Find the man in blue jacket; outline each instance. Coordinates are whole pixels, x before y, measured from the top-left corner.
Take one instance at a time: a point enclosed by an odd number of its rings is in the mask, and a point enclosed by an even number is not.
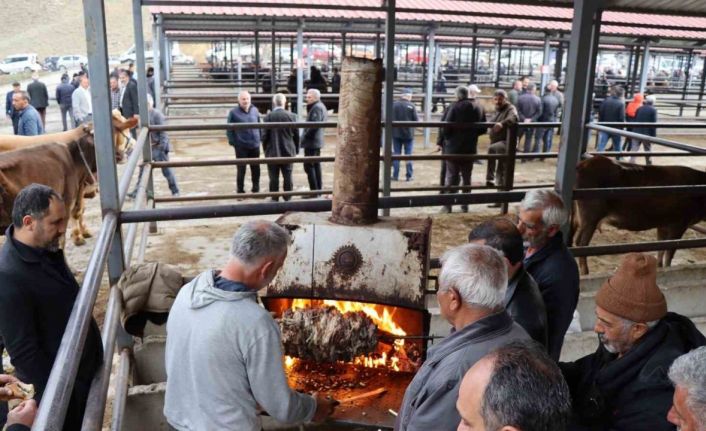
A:
[[[625,104],[622,98],[624,93],[623,88],[615,86],[611,91],[609,96],[603,101],[599,107],[598,118],[599,122],[625,122]],[[597,151],[602,152],[606,150],[606,146],[608,139],[612,139],[612,146],[608,151],[621,151],[620,145],[621,139],[620,135],[614,134],[610,134],[606,132],[599,132],[599,139]]]
[[[18,113],[14,109],[12,101],[13,99],[13,95],[21,91],[21,86],[19,82],[14,82],[12,85],[13,89],[6,94],[6,98],[5,111],[7,117],[12,120],[13,128],[13,133],[17,135],[18,129],[18,124],[19,120]]]
[[[12,102],[14,110],[17,112],[18,120],[18,125],[17,134],[23,136],[32,136],[44,134],[44,129],[39,112],[30,104],[30,95],[25,91],[21,91],[21,92],[13,94]]]
[[[70,123],[72,126],[75,122],[72,107],[72,93],[76,88],[69,83],[69,78],[67,74],[61,76],[61,82],[56,89],[56,100],[60,107],[63,128],[63,132],[67,130],[67,122],[66,118],[67,112],[70,119]]]
[[[229,145],[234,147],[236,158],[260,158],[260,153],[261,133],[259,128],[244,128],[240,129],[230,129],[226,132]],[[251,104],[251,98],[248,91],[243,90],[239,93],[238,100],[238,105],[229,112],[227,122],[230,123],[260,123],[259,110]],[[259,192],[260,167],[259,164],[250,164],[251,177],[252,183],[252,192],[255,193]],[[244,180],[245,182],[246,169],[246,165],[237,165],[237,193],[245,193]]]
[[[412,96],[412,90],[408,88],[403,91],[399,100],[395,101],[393,108],[393,121],[419,121],[417,111],[415,105],[411,102]],[[414,126],[407,128],[393,128],[392,136],[393,140],[393,152],[396,156],[402,154],[403,149],[405,155],[411,155],[413,150],[414,138]],[[413,178],[413,168],[412,161],[406,161],[406,181],[411,181]],[[400,161],[396,159],[393,163],[393,169],[392,180],[397,181],[399,178],[399,173]]]

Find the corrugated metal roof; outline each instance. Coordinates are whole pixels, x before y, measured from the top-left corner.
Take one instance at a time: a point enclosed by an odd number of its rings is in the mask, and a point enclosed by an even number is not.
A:
[[[533,31],[570,32],[571,26],[572,9],[560,7],[446,0],[399,0],[397,6],[399,11],[396,15],[398,24],[415,23],[424,26],[432,23],[486,27],[523,29]],[[182,6],[154,6],[149,9],[151,13],[169,15],[190,15],[206,19],[210,16],[230,16],[275,19],[331,20],[384,21],[385,15],[384,11],[373,11],[323,8],[267,7],[266,4],[300,5],[331,4],[346,7],[379,7],[381,3],[376,0],[261,0],[262,7],[233,7],[234,0],[226,0],[228,7],[190,5]],[[693,40],[706,40],[706,18],[696,17],[671,17],[667,20],[662,16],[637,13],[607,11],[603,15],[602,34],[631,37],[648,37]],[[643,2],[622,0],[622,3],[646,4],[651,2],[647,0]],[[409,10],[427,10],[431,13],[403,12]],[[555,20],[546,20],[548,16]],[[655,0],[654,4],[661,3]]]

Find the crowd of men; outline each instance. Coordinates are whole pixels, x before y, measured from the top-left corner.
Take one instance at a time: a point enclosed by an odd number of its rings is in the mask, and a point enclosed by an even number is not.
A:
[[[251,193],[260,192],[260,166],[258,161],[252,160],[260,157],[260,147],[264,147],[265,157],[295,157],[303,147],[305,157],[319,157],[324,146],[324,128],[314,126],[303,129],[301,134],[296,126],[289,128],[265,129],[246,127],[237,127],[237,123],[260,123],[260,114],[256,106],[252,105],[250,93],[244,90],[239,93],[237,106],[228,112],[227,123],[236,125],[226,131],[228,143],[234,148],[236,159],[250,159]],[[279,176],[282,175],[282,191],[287,192],[293,191],[292,170],[292,163],[268,164],[269,185],[270,192],[279,192]],[[321,102],[321,92],[317,89],[311,88],[306,92],[307,114],[306,122],[315,123],[328,121],[327,107]],[[286,111],[287,97],[284,93],[276,93],[272,99],[273,110],[264,117],[264,122],[278,122],[297,123],[296,115]],[[304,163],[304,170],[307,176],[310,190],[314,192],[322,190],[323,182],[321,163],[315,160]],[[246,164],[237,164],[236,193],[245,195]],[[291,195],[283,194],[283,200],[289,200]],[[318,197],[317,193],[312,193],[306,197]],[[279,197],[275,196],[270,199],[276,202]]]
[[[615,273],[605,281],[595,296],[595,331],[600,342],[596,351],[574,362],[558,362],[562,343],[579,295],[578,269],[562,239],[560,227],[566,223],[567,209],[558,194],[551,190],[529,190],[519,206],[518,222],[498,216],[473,227],[466,242],[443,253],[437,296],[440,311],[451,327],[449,335],[429,348],[425,359],[408,387],[398,411],[395,430],[515,430],[519,431],[586,430],[686,430],[701,431],[706,424],[706,340],[690,319],[670,311],[656,280],[656,258],[635,252],[624,257]],[[228,261],[218,270],[206,270],[180,289],[167,320],[166,362],[167,380],[164,414],[171,427],[178,430],[223,429],[253,431],[261,429],[261,409],[282,423],[322,422],[335,411],[337,402],[322,393],[304,394],[290,389],[284,372],[279,330],[271,315],[257,302],[257,292],[269,284],[286,261],[290,234],[279,225],[265,221],[249,221],[233,235]],[[36,403],[40,402],[79,288],[58,244],[66,229],[66,209],[60,195],[44,185],[32,184],[18,193],[0,256],[0,333],[17,372],[15,377],[0,376],[2,386],[15,379],[36,385]],[[95,321],[91,321],[66,417],[65,430],[80,429],[91,382],[103,359],[100,335]],[[37,407],[31,400],[11,410],[7,416],[11,431],[29,429]],[[271,112],[272,121],[292,118],[282,108]],[[281,108],[286,102],[279,96],[275,102]],[[0,399],[10,395],[1,388]]]

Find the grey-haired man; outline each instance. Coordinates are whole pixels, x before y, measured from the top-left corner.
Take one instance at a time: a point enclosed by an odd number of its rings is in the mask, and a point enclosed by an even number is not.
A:
[[[182,288],[174,302],[167,324],[166,361],[167,381],[164,414],[171,426],[179,431],[219,430],[261,431],[261,423],[258,413],[258,406],[278,421],[285,423],[298,423],[323,420],[332,413],[335,401],[316,395],[312,396],[295,392],[288,385],[282,362],[281,342],[278,328],[272,317],[257,301],[257,291],[268,285],[284,263],[290,239],[288,232],[277,224],[266,221],[250,221],[241,226],[233,237],[229,259],[222,269],[203,272]]]

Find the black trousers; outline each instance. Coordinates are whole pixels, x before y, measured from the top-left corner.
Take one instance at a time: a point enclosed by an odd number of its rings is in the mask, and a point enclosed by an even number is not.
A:
[[[322,180],[321,165],[318,161],[313,163],[304,163],[304,169],[307,175],[308,180],[310,188],[310,190],[322,190]],[[311,157],[320,156],[321,150],[319,149],[308,149],[304,148],[304,156]]]
[[[235,147],[236,158],[260,158],[260,148],[255,148],[251,149]],[[251,177],[252,183],[252,192],[254,193],[259,192],[260,166],[259,164],[250,164]],[[246,172],[246,165],[238,165],[236,169],[237,173],[237,193],[245,193],[245,189],[244,184]]]
[[[292,174],[292,164],[281,164],[279,165],[269,165],[267,166],[269,178],[269,192],[279,192],[279,175],[282,174],[283,191],[293,191]],[[290,200],[290,196],[282,198],[286,201]],[[278,200],[277,196],[272,199]]]

